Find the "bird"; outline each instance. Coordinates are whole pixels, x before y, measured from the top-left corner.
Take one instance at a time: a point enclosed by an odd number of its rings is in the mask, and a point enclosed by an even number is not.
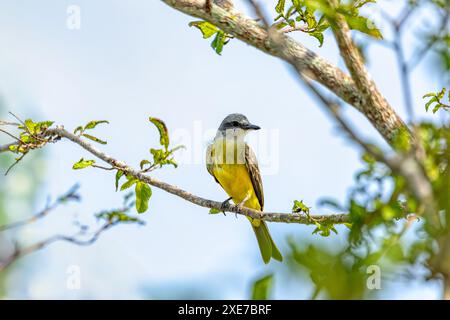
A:
[[[215,180],[224,190],[228,194],[229,198],[223,202],[223,209],[230,199],[239,207],[245,207],[260,211],[264,210],[264,199],[263,186],[259,168],[255,154],[250,147],[245,141],[245,137],[250,131],[259,130],[259,126],[250,123],[245,115],[237,113],[227,115],[218,128],[217,133],[212,143],[208,145],[206,152],[206,163],[207,171],[213,176]],[[273,240],[269,232],[266,222],[260,219],[255,219],[247,216],[250,221],[257,240],[262,258],[265,264],[269,263],[272,258],[281,262],[283,259],[282,255]]]

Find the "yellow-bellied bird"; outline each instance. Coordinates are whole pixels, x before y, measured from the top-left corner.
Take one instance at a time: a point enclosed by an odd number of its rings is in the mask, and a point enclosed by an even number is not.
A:
[[[258,126],[251,124],[245,116],[241,114],[229,114],[222,122],[212,143],[207,147],[206,163],[208,172],[212,175],[230,197],[227,201],[232,200],[236,205],[263,211],[264,203],[263,187],[257,160],[253,152],[245,141],[245,136],[249,131],[261,129]],[[267,263],[273,258],[278,261],[282,261],[282,256],[275,244],[270,234],[266,224],[263,220],[249,218],[257,239],[262,257],[264,262]]]

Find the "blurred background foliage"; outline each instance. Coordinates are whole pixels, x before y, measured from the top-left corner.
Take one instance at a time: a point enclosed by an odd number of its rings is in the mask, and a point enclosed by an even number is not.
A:
[[[20,220],[33,214],[34,202],[39,192],[39,188],[43,185],[45,174],[45,151],[40,151],[35,153],[31,154],[29,161],[18,166],[13,176],[4,176],[5,172],[14,162],[14,155],[7,153],[2,153],[0,160],[0,225],[4,225],[10,222]],[[13,252],[15,244],[23,238],[22,230],[14,230],[0,233],[0,259],[7,257]],[[0,273],[0,298],[8,298],[8,289],[11,285],[8,281],[9,275],[14,272],[14,268],[20,268],[20,261]],[[6,102],[2,99],[0,94],[0,119],[8,118]],[[20,287],[22,283],[15,283],[14,288]]]

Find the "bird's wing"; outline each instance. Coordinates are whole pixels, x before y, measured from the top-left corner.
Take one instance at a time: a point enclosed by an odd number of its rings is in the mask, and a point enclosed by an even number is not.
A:
[[[213,170],[213,163],[212,158],[213,160],[213,153],[212,155],[213,149],[213,144],[211,144],[207,147],[206,156],[206,166],[207,170],[214,178],[216,182],[220,184],[216,177],[215,176]]]
[[[251,181],[256,195],[259,201],[260,206],[262,212],[264,205],[264,197],[262,181],[256,157],[254,153],[246,143],[245,148],[245,162]]]

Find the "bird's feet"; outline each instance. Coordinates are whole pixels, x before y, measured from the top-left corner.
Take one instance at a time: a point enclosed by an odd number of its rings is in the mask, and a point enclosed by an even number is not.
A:
[[[236,209],[237,207],[240,211],[244,206],[244,205],[250,198],[250,194],[247,194],[247,195],[242,201],[237,204],[236,205]],[[237,217],[237,213],[235,213],[236,219]]]
[[[224,215],[226,215],[225,212],[225,210],[229,208],[230,204],[230,200],[232,200],[232,197],[229,197],[229,198],[222,202],[221,207],[221,209]]]

